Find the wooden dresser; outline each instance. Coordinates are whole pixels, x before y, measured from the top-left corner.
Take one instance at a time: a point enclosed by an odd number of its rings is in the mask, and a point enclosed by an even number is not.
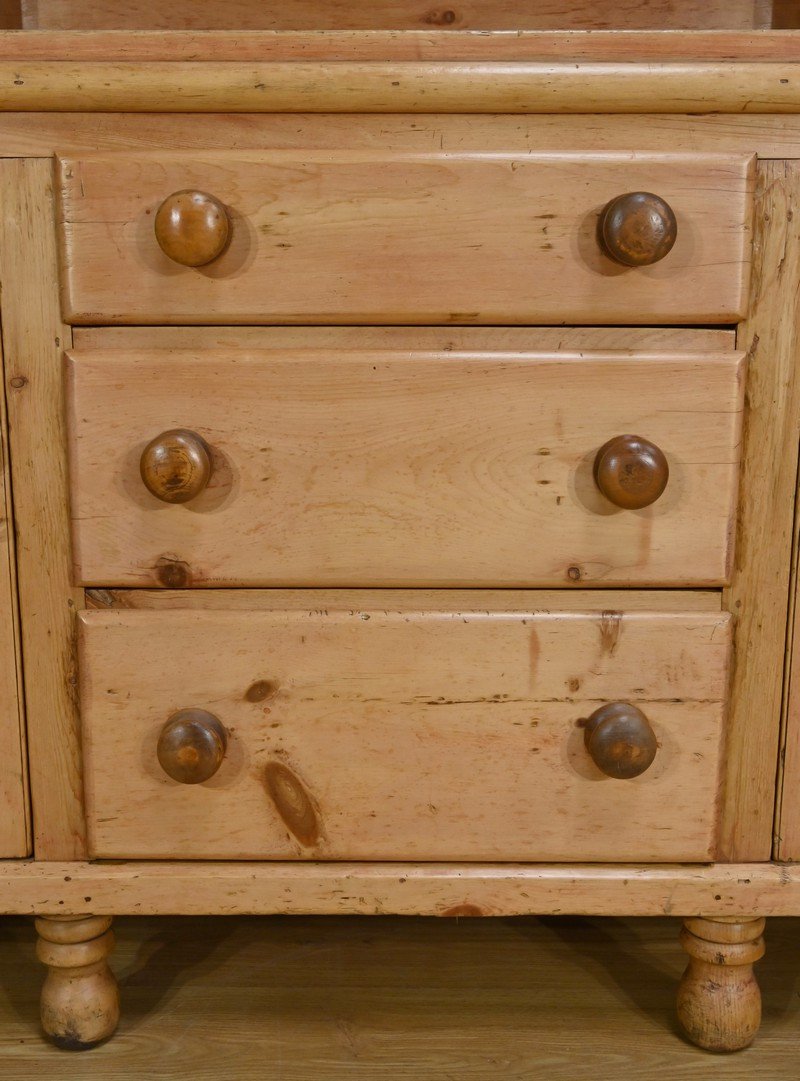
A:
[[[0,912],[34,915],[44,965],[43,1029],[64,1048],[89,1048],[115,1031],[120,1004],[109,964],[112,917],[125,914],[342,913],[452,916],[670,914],[683,918],[688,967],[678,992],[678,1017],[691,1040],[714,1051],[747,1047],[760,1025],[760,997],[752,966],[763,954],[764,917],[800,912],[800,660],[795,601],[800,378],[800,6],[790,3],[488,0],[432,10],[392,1],[291,0],[272,10],[259,3],[30,0],[4,6],[0,46],[0,278],[4,377],[0,657]]]

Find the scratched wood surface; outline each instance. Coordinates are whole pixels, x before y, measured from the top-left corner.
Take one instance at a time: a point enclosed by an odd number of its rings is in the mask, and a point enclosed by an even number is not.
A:
[[[713,855],[728,663],[729,616],[719,612],[615,612],[588,597],[584,612],[488,611],[473,606],[449,612],[412,607],[258,610],[92,610],[79,616],[82,715],[91,855],[95,857],[482,860],[707,860]],[[655,730],[660,745],[654,765],[634,781],[606,779],[588,758],[579,721],[605,701],[638,703]],[[218,774],[202,785],[180,785],[166,777],[155,758],[158,735],[172,712],[189,706],[211,710],[230,732],[228,750]]]
[[[15,35],[0,29],[0,60],[62,60],[66,55],[77,61],[215,61],[423,59],[633,62],[762,60],[796,60],[798,33],[786,33],[791,18],[800,27],[800,9],[796,0],[787,0],[795,9],[795,16],[781,15],[785,26],[776,32],[695,31],[688,35],[682,30],[627,31],[537,30],[493,33],[464,30],[442,34],[438,29],[410,30],[249,31],[243,35],[240,30],[171,31],[167,36],[159,31],[85,31],[78,35],[70,31]]]
[[[15,555],[15,543],[11,497],[9,449],[5,397],[0,395],[0,537],[0,744],[4,752],[0,756],[0,858],[29,856],[31,846],[27,762],[20,645],[20,634]],[[0,370],[2,370],[2,351],[0,347]]]
[[[800,622],[800,574],[800,500],[795,501],[795,511],[791,590],[788,617],[786,665],[784,687],[783,716],[777,787],[778,795],[776,809],[773,857],[785,861],[797,861],[800,857],[800,801],[797,791],[800,774]]]
[[[282,29],[334,30],[339,29],[456,29],[509,30],[575,28],[588,29],[706,29],[739,30],[771,27],[771,12],[768,0],[649,0],[644,4],[639,0],[542,0],[533,5],[516,0],[460,0],[454,5],[396,0],[285,0],[279,5],[265,5],[255,0],[176,0],[167,6],[154,0],[22,0],[25,28],[51,30],[141,29],[145,30]]]
[[[491,48],[483,61],[441,59],[437,61],[352,61],[299,59],[236,63],[216,60],[212,50],[209,59],[136,63],[75,60],[68,52],[54,61],[0,60],[0,111],[191,113],[289,113],[636,114],[649,113],[705,115],[709,113],[797,114],[800,109],[800,87],[796,79],[796,58],[707,62],[665,61],[583,63],[562,59],[552,62],[492,61]]]
[[[439,585],[711,585],[725,582],[731,558],[730,528],[735,506],[743,386],[741,356],[732,352],[711,354],[444,352],[373,350],[126,350],[73,352],[68,359],[71,496],[76,580],[89,585]],[[666,455],[672,473],[664,496],[643,511],[619,511],[600,493],[593,477],[593,457],[606,441],[628,431],[652,440]],[[189,428],[211,446],[214,470],[207,488],[189,503],[169,506],[145,489],[138,469],[142,451],[160,432]]]
[[[2,331],[15,521],[18,539],[16,552],[21,614],[22,644],[35,854],[42,859],[76,859],[84,855],[81,765],[74,646],[74,612],[83,595],[71,582],[70,541],[61,354],[71,339],[59,312],[51,162],[47,160],[7,160],[0,163],[0,275],[3,303]]]
[[[467,350],[497,350],[620,351],[634,356],[643,352],[684,352],[715,353],[735,349],[736,332],[728,328],[641,327],[412,327],[367,326],[357,327],[120,327],[76,327],[73,333],[73,347],[81,352],[96,349],[110,351],[137,349],[151,350],[196,349],[393,349],[444,352]]]
[[[733,575],[723,603],[736,617],[736,655],[731,690],[731,713],[728,733],[726,786],[723,801],[723,852],[730,860],[769,858],[772,848],[775,794],[790,595],[790,576],[794,538],[794,511],[800,431],[800,381],[796,376],[800,355],[800,220],[792,211],[800,195],[800,167],[794,162],[759,162],[755,255],[750,317],[738,327],[738,345],[748,350],[747,407],[743,435],[741,486]]]
[[[655,594],[647,590],[604,590],[602,595],[585,594],[581,591],[486,589],[477,594],[472,590],[444,589],[282,589],[278,590],[218,589],[206,591],[95,588],[84,591],[85,607],[95,609],[174,609],[283,611],[289,608],[323,609],[346,608],[400,608],[421,613],[432,610],[450,612],[473,609],[478,596],[483,609],[519,613],[542,611],[580,612],[586,610],[587,603],[600,604],[609,610],[652,611],[655,597],[661,612],[722,612],[721,595],[717,590],[672,591]]]
[[[754,913],[769,917],[800,914],[800,868],[790,864],[651,864],[358,862],[283,860],[269,861],[135,860],[56,863],[14,860],[0,862],[0,911],[9,914],[85,915],[100,912],[116,915],[468,915],[497,917],[515,915],[659,915],[752,918]]]
[[[329,151],[231,152],[222,155],[150,154],[64,158],[60,163],[63,304],[68,321],[80,323],[628,323],[726,323],[743,315],[749,278],[753,156],[486,153],[416,154],[357,147]],[[670,254],[655,266],[624,269],[604,255],[597,241],[598,215],[613,197],[631,190],[656,191],[674,208],[679,236]],[[180,267],[160,250],[152,230],[155,213],[166,196],[187,188],[211,193],[228,208],[233,236],[224,253],[203,269]]]
[[[0,157],[71,155],[101,152],[166,150],[225,151],[234,146],[240,149],[338,148],[357,138],[359,145],[386,149],[400,140],[409,151],[507,151],[510,145],[540,151],[594,150],[631,153],[662,152],[665,145],[679,152],[758,154],[762,158],[800,158],[800,115],[644,115],[606,115],[600,125],[593,115],[467,116],[375,115],[255,114],[206,114],[201,124],[186,114],[0,112]]]

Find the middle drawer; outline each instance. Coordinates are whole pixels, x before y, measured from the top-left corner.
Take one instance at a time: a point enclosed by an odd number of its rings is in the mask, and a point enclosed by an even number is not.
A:
[[[72,505],[76,577],[85,586],[376,586],[721,585],[728,579],[739,456],[744,356],[733,352],[534,351],[538,332],[531,331],[531,350],[516,348],[283,348],[231,347],[158,349],[109,344],[68,354]]]

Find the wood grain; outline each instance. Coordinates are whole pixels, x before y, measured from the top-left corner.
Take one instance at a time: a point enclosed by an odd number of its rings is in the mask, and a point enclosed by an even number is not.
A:
[[[306,589],[291,590],[214,589],[209,591],[88,589],[85,594],[86,607],[92,609],[186,609],[252,611],[282,611],[300,608],[316,611],[335,608],[356,609],[377,608],[382,610],[390,608],[419,613],[432,610],[452,613],[473,608],[478,595],[473,590],[377,589]],[[587,594],[583,591],[483,589],[478,596],[484,609],[518,613],[559,611],[564,612],[585,612],[588,604],[601,604],[611,610],[652,611],[656,597],[659,612],[721,612],[721,594],[715,590],[673,590],[656,594],[648,590],[604,590],[602,594]]]
[[[579,114],[594,113],[717,113],[794,114],[800,111],[800,86],[794,61],[598,63],[587,62],[371,61],[277,61],[238,63],[213,60],[199,62],[89,63],[61,59],[57,61],[0,61],[0,111],[132,112],[445,113]]]
[[[236,147],[242,150],[330,148],[338,149],[351,143],[385,150],[393,146],[415,152],[508,151],[509,147],[525,146],[526,150],[575,152],[575,148],[621,153],[663,152],[665,145],[678,152],[757,154],[762,158],[800,158],[800,115],[743,116],[606,115],[600,125],[593,115],[467,116],[374,115],[258,114],[205,114],[202,125],[184,114],[0,113],[0,157],[68,155],[113,151],[195,150],[204,153]]]
[[[471,608],[453,612],[357,609],[261,611],[87,611],[81,615],[81,689],[91,854],[96,858],[146,858],[510,860],[705,860],[713,856],[728,652],[727,616],[720,613],[627,613],[604,610],[602,597],[582,613],[485,611],[477,594]],[[656,761],[647,773],[629,782],[605,779],[586,753],[580,719],[608,700],[628,700],[645,710],[660,742]],[[157,766],[156,745],[163,725],[176,707],[212,708],[229,733],[228,751],[219,772],[205,785],[177,785]]]
[[[731,322],[743,313],[749,276],[753,159],[748,156],[615,155],[415,154],[355,149],[320,153],[283,151],[259,155],[92,157],[60,161],[64,307],[68,320],[80,323],[347,322],[408,323],[634,323]],[[679,220],[678,240],[670,255],[656,266],[623,270],[602,252],[596,238],[598,215],[613,196],[633,189],[659,192],[672,205]],[[153,232],[154,214],[165,197],[188,186],[208,191],[225,204],[232,219],[232,239],[226,252],[205,270],[177,267],[158,247]]]
[[[192,0],[165,5],[148,0],[23,0],[26,28],[48,30],[142,29],[147,30],[222,30],[297,29],[320,30],[385,28],[390,29],[457,29],[508,30],[573,28],[590,29],[708,29],[739,30],[769,27],[768,6],[761,0],[650,0],[645,4],[637,0],[540,0],[533,6],[514,0],[460,0],[455,6],[433,6],[423,0],[411,5],[405,0],[372,0],[346,4],[343,0],[285,0],[280,6],[264,5],[256,0]]]
[[[28,856],[31,849],[28,778],[22,679],[22,667],[15,555],[15,544],[11,498],[9,450],[5,395],[0,393],[0,748],[0,856],[4,858]],[[2,369],[2,350],[0,346],[0,369]]]
[[[36,919],[37,957],[48,968],[42,989],[40,1006],[42,1029],[60,1049],[72,1051],[88,1050],[112,1035],[118,1023],[120,1011],[119,993],[116,981],[108,965],[108,958],[113,949],[114,941],[110,918],[93,916],[84,919],[65,916]]]
[[[753,964],[763,957],[765,950],[763,935],[765,924],[764,918],[710,920],[701,918],[690,918],[685,923],[680,938],[681,944],[689,956],[689,963],[678,989],[677,1014],[683,1032],[698,1046],[714,1052],[738,1051],[750,1045],[758,1033],[762,1015],[761,993],[753,971]]]
[[[398,327],[387,326],[265,327],[166,327],[80,327],[73,329],[73,344],[82,353],[91,349],[109,352],[136,350],[257,349],[392,349],[443,352],[479,350],[544,351],[620,351],[634,356],[643,352],[679,352],[718,353],[735,348],[736,332],[727,328],[642,327]]]
[[[730,860],[768,859],[771,851],[775,785],[779,741],[797,467],[800,432],[800,382],[795,377],[800,346],[800,219],[792,212],[800,193],[800,168],[794,163],[764,162],[759,164],[751,316],[739,326],[738,343],[748,351],[747,404],[744,430],[740,501],[733,574],[724,602],[736,618],[736,643],[727,749],[728,766],[723,807],[722,853]]]
[[[758,912],[767,917],[800,914],[800,867],[767,863],[693,865],[493,864],[303,862],[299,861],[249,862],[137,861],[113,863],[0,861],[0,912],[11,914],[82,914],[93,913],[155,915],[368,915],[493,916],[604,915],[745,916]]]
[[[60,361],[62,349],[70,344],[69,329],[62,324],[59,311],[51,162],[46,160],[0,162],[0,279],[3,295],[3,342],[16,527],[18,531],[17,563],[21,608],[24,612],[22,636],[35,854],[39,859],[75,859],[84,855],[81,764],[74,649],[74,611],[83,593],[72,586],[63,394]]]
[[[711,585],[724,583],[729,572],[731,523],[736,499],[743,379],[741,354],[568,354],[281,350],[269,351],[95,352],[68,356],[71,492],[76,580],[88,585],[389,585],[396,586]],[[644,511],[618,511],[599,493],[593,474],[594,455],[611,436],[626,432],[647,434],[668,458],[672,478],[663,497]],[[207,490],[188,504],[167,506],[148,492],[139,476],[141,450],[162,431],[188,426],[210,446],[214,469]]]
[[[46,32],[21,35],[0,31],[0,59],[62,61],[67,56],[77,62],[231,61],[326,60],[531,60],[655,62],[668,61],[797,61],[798,32],[760,32],[659,30],[651,31],[516,30],[499,32],[451,30],[444,34],[439,29],[405,30],[248,31],[245,35],[240,30],[194,31],[120,31]]]
[[[787,618],[786,648],[778,770],[773,852],[774,859],[790,861],[796,860],[800,851],[800,800],[797,794],[797,780],[800,775],[800,637],[798,621],[800,614],[800,498],[796,498],[793,532],[793,547],[790,578],[790,599]],[[800,495],[800,477],[798,483],[798,495]]]
[[[204,1081],[229,1074],[234,1055],[236,1081],[263,1081],[266,1062],[282,1081],[379,1081],[424,1078],[434,1081],[528,1081],[546,1071],[548,1081],[591,1081],[601,1073],[622,1081],[675,1077],[683,1081],[751,1081],[756,1074],[774,1081],[795,1081],[798,1019],[796,922],[785,918],[769,922],[768,957],[758,968],[764,991],[765,1024],[751,1053],[716,1059],[675,1037],[675,989],[685,959],[677,940],[678,922],[673,918],[504,920],[347,917],[278,918],[133,918],[116,920],[116,948],[112,963],[124,984],[124,1010],[118,1037],[92,1054],[88,1072],[101,1074],[104,1081],[134,1081],[162,1075],[173,1054],[177,1072]],[[14,917],[1,923],[0,981],[10,992],[0,999],[0,1052],[8,1075],[18,1081],[72,1081],[88,1064],[43,1043],[34,1020],[41,972],[33,960],[30,921]]]

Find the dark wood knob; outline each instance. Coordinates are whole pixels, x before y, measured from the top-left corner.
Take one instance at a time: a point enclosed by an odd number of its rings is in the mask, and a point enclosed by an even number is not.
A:
[[[613,702],[598,708],[585,723],[584,733],[585,745],[593,761],[603,773],[613,778],[628,779],[641,775],[652,765],[656,754],[657,746],[655,735],[644,713],[636,707],[626,702]]]
[[[184,429],[175,429],[163,433],[155,438],[145,447],[140,460],[140,469],[142,480],[150,492],[162,501],[175,504],[184,503],[196,497],[206,488],[212,474],[212,462],[210,449],[204,440],[197,433]]]
[[[624,266],[637,267],[651,265],[663,259],[671,251],[677,236],[677,222],[674,212],[667,202],[655,194],[644,192],[630,192],[615,198],[603,209],[600,220],[600,237],[607,256]]]
[[[664,493],[669,477],[669,467],[664,453],[654,444],[639,436],[624,433],[611,439],[599,449],[595,458],[594,475],[597,487],[610,502],[623,509],[641,509],[652,504]]]
[[[158,741],[157,752],[158,760],[165,773],[174,780],[184,784],[197,784],[209,780],[220,768],[227,749],[227,731],[217,717],[203,710],[193,708],[179,711],[170,717],[162,730]]]
[[[231,228],[229,216],[225,207],[214,197],[204,192],[192,190],[182,190],[172,194],[161,204],[156,214],[154,223],[156,239],[163,252],[177,264],[192,267],[202,266],[212,262],[223,252],[229,240]]]

